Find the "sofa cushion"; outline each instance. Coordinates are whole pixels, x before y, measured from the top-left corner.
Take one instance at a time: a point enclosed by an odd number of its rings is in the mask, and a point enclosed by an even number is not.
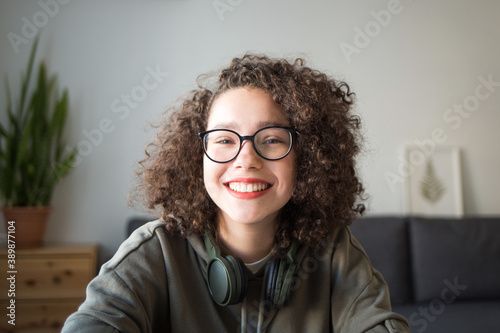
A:
[[[412,333],[446,333],[451,332],[455,333],[482,332],[498,332],[498,320],[500,312],[500,301],[464,301],[447,304],[438,300],[434,300],[429,302],[400,305],[393,307],[393,311],[402,315],[408,319]]]
[[[352,233],[361,244],[367,253],[373,266],[382,274],[389,287],[391,300],[391,304],[402,304],[411,301],[411,292],[410,269],[408,248],[407,223],[404,218],[392,217],[366,217],[354,221],[350,227]]]
[[[455,295],[460,299],[500,299],[500,284],[498,279],[500,275],[500,218],[473,218],[455,219],[433,218],[412,218],[410,222],[410,235],[415,301],[428,301],[434,299],[452,299]]]
[[[156,220],[158,218],[143,216],[133,216],[129,218],[128,219],[126,225],[126,237],[129,237],[132,233],[135,230],[146,223],[152,221]]]

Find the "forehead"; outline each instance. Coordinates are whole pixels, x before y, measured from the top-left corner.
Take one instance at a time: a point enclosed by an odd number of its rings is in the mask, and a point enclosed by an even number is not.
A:
[[[243,87],[229,90],[217,97],[210,110],[207,125],[207,129],[222,128],[227,128],[237,130],[256,130],[263,127],[276,125],[289,126],[288,122],[281,107],[273,101],[271,95],[263,90],[255,88]]]

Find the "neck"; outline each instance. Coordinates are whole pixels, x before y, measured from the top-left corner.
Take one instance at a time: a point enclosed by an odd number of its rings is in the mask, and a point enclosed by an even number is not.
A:
[[[240,258],[245,263],[251,263],[260,260],[270,253],[273,247],[277,224],[277,216],[270,221],[261,222],[253,224],[245,224],[231,221],[223,216],[219,216],[218,221],[218,231],[220,240],[223,246],[230,254]]]

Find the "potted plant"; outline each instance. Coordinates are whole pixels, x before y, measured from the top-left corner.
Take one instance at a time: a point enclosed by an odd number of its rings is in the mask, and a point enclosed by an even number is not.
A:
[[[56,75],[48,75],[44,63],[40,62],[38,69],[38,76],[35,82],[30,84],[38,41],[37,37],[31,50],[26,73],[22,78],[19,99],[13,106],[7,75],[5,79],[7,102],[7,119],[5,124],[0,124],[0,199],[3,204],[3,211],[6,227],[15,238],[16,248],[31,248],[41,246],[46,224],[51,208],[50,204],[54,187],[71,169],[75,159],[76,150],[64,153],[65,143],[63,133],[68,112],[68,94],[67,89],[60,93],[56,86]]]

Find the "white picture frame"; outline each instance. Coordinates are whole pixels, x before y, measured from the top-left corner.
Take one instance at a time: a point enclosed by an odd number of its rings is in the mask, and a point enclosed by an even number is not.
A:
[[[404,183],[405,201],[405,211],[407,215],[446,217],[463,217],[464,213],[460,161],[460,151],[458,147],[452,146],[436,146],[432,149],[411,144],[405,146],[404,155],[405,168],[408,173]]]

